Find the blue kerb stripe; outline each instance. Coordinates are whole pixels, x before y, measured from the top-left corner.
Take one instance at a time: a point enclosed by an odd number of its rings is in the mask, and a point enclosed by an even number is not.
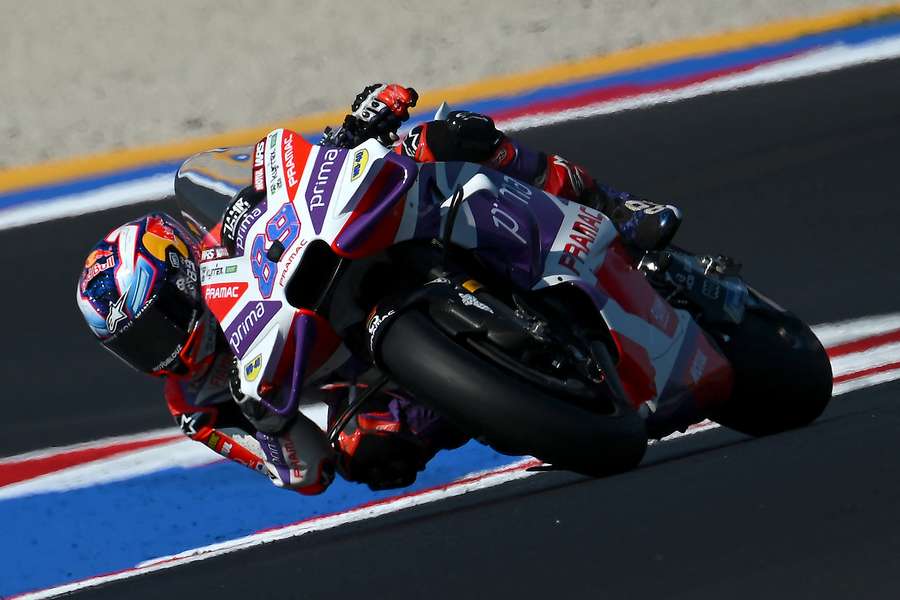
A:
[[[0,545],[0,597],[133,567],[143,561],[251,534],[257,531],[349,509],[368,502],[398,495],[398,491],[373,493],[364,486],[337,480],[323,496],[307,497],[274,488],[265,478],[229,461],[195,469],[172,469],[124,481],[61,493],[52,493],[0,502],[0,522],[4,531]],[[514,460],[473,442],[457,450],[439,453],[410,490],[419,490],[450,482],[472,472],[506,465]]]
[[[40,201],[83,192],[88,192],[105,186],[127,182],[162,174],[171,174],[173,178],[182,160],[173,161],[138,167],[109,174],[68,181],[61,183],[18,191],[0,195],[0,209],[24,203],[35,203]]]
[[[838,43],[855,45],[900,33],[900,18],[890,18],[844,29],[808,35],[788,41],[690,59],[681,60],[613,75],[598,77],[539,89],[511,96],[466,103],[465,108],[492,114],[502,113],[538,102],[557,100],[587,92],[624,84],[638,84],[649,85],[711,71],[726,69]],[[180,164],[180,160],[130,169],[108,174],[34,188],[0,194],[0,209],[26,203],[35,203],[57,197],[88,191],[109,185],[161,174],[174,174]],[[429,119],[429,112],[424,110],[420,122]],[[316,142],[321,135],[315,134],[306,138]]]

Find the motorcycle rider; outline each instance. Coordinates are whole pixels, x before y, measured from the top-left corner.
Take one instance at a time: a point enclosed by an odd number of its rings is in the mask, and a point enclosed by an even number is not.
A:
[[[77,284],[76,295],[79,308],[93,333],[105,347],[138,371],[165,378],[164,394],[170,411],[186,435],[230,459],[269,476],[275,485],[311,495],[325,491],[337,470],[347,479],[368,484],[373,490],[408,486],[438,450],[460,446],[467,439],[432,411],[390,390],[379,394],[342,430],[335,450],[325,438],[322,430],[333,424],[346,400],[365,387],[346,364],[327,379],[316,381],[304,393],[304,404],[328,407],[325,419],[302,413],[292,418],[283,418],[240,394],[233,356],[215,320],[201,299],[197,262],[210,248],[177,221],[164,213],[152,213],[114,229],[91,250]],[[498,131],[489,116],[454,110],[445,121],[433,121],[415,127],[394,150],[421,162],[449,159],[480,162],[564,198],[591,205],[609,215],[628,245],[640,251],[666,246],[681,221],[676,208],[651,203],[599,184],[581,167],[561,157],[532,151]],[[390,147],[398,141],[397,131],[418,99],[415,90],[395,84],[367,86],[356,98],[341,128],[326,131],[322,144],[352,147],[371,137]]]

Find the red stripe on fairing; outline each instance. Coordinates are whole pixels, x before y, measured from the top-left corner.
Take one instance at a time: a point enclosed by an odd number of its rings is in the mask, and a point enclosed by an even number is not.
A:
[[[181,438],[181,435],[167,435],[163,437],[114,444],[109,446],[73,450],[53,455],[4,463],[0,463],[0,487],[51,473],[56,471],[110,457],[127,452],[164,444]]]
[[[834,377],[834,384],[837,384],[861,378],[879,373],[900,369],[900,361],[877,366],[846,374]]]
[[[576,95],[554,100],[530,103],[523,107],[492,113],[492,118],[498,122],[535,114],[553,113],[598,103],[639,96],[644,94],[668,90],[674,90],[718,78],[748,71],[761,66],[791,58],[803,53],[801,50],[744,64],[684,77],[680,77],[648,84],[624,84],[587,91]]]
[[[828,356],[833,358],[853,353],[861,352],[894,342],[900,342],[900,330],[895,330],[869,337],[837,345],[827,349]]]

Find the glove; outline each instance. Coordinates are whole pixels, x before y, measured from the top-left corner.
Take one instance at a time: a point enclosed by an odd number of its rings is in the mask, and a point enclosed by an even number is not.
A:
[[[473,112],[460,110],[449,113],[446,121],[449,131],[456,142],[458,152],[464,156],[463,160],[475,161],[480,162],[488,159],[504,138],[504,134],[497,130],[493,120],[489,116]]]
[[[427,461],[422,448],[412,440],[396,435],[385,435],[369,434],[362,437],[352,457],[342,453],[338,468],[345,479],[366,484],[374,491],[410,486],[416,479],[418,472],[423,470]]]
[[[258,431],[255,436],[261,447],[265,460],[265,466],[274,485],[278,487],[294,490],[305,495],[313,495],[323,492],[334,479],[334,452],[320,429],[312,422],[300,415],[284,430],[276,434]]]
[[[343,124],[338,130],[326,129],[321,143],[343,147],[354,147],[368,139],[375,139],[388,148],[398,139],[397,132],[401,124],[409,119],[409,109],[417,105],[418,93],[412,88],[407,88],[397,84],[373,84],[365,88],[355,99],[351,107],[352,113],[346,116]]]
[[[419,471],[423,470],[429,458],[434,454],[407,431],[403,423],[389,411],[379,412],[370,412],[356,416],[341,433],[339,439],[340,458],[338,468],[345,479],[366,484],[374,491],[408,486],[414,482]]]

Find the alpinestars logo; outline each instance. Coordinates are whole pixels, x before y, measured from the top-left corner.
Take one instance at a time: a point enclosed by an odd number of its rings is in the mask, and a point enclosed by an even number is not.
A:
[[[420,125],[411,130],[407,136],[403,141],[401,146],[404,154],[411,158],[415,158],[419,143],[419,139],[422,129]]]
[[[223,233],[228,236],[229,241],[235,238],[238,222],[251,207],[250,202],[244,198],[239,197],[226,211],[223,221]]]
[[[107,327],[110,333],[115,333],[120,322],[127,318],[127,314],[124,309],[124,305],[128,295],[130,288],[125,290],[125,291],[115,303],[111,305],[106,321]]]

